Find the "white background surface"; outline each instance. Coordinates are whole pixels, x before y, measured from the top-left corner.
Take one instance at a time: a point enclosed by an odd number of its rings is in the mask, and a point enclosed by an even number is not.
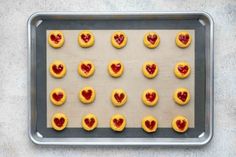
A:
[[[75,0],[71,1],[67,0],[51,0],[47,1],[43,0],[28,0],[24,1],[0,0],[0,89],[1,93],[0,102],[0,157],[11,156],[17,157],[20,156],[28,157],[37,156],[43,156],[47,157],[52,156],[79,156],[83,157],[100,156],[160,156],[162,157],[173,156],[177,157],[182,156],[202,156],[200,157],[210,156],[218,157],[236,156],[236,99],[235,95],[236,85],[236,42],[236,1],[232,0],[227,1],[223,0],[208,1],[204,0],[175,0],[177,1],[165,0],[158,1],[150,0],[129,1],[113,0],[98,0],[94,1],[88,0]],[[119,147],[115,146],[111,147],[88,147],[66,146],[39,146],[32,144],[27,135],[27,113],[28,109],[27,102],[27,33],[26,23],[29,16],[33,13],[39,11],[206,11],[212,15],[215,22],[215,100],[215,129],[214,138],[209,144],[203,147],[194,147],[190,148],[176,147]]]

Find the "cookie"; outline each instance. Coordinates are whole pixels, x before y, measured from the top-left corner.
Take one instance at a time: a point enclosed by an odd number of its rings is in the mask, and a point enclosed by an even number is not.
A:
[[[191,43],[192,38],[190,34],[187,32],[179,32],[176,36],[176,45],[181,48],[187,48]]]
[[[156,77],[156,76],[158,73],[158,66],[155,62],[151,61],[147,61],[149,62],[145,62],[142,67],[142,71],[145,77],[150,78],[150,79]]]
[[[126,125],[126,120],[124,116],[120,114],[117,114],[113,115],[110,121],[110,126],[113,131],[115,131],[120,132],[124,130]]]
[[[52,117],[51,122],[52,128],[58,131],[61,131],[65,129],[68,123],[68,119],[66,115],[62,113],[55,113]]]
[[[128,38],[127,37],[124,32],[115,32],[112,34],[111,41],[112,45],[116,48],[119,49],[124,47],[125,46],[126,46]]]
[[[53,104],[57,106],[60,106],[64,104],[66,100],[66,96],[67,98],[65,91],[62,89],[60,88],[57,88],[53,89],[50,93],[50,100],[52,103]]]
[[[187,131],[188,129],[189,123],[187,118],[183,116],[178,116],[174,118],[172,122],[172,127],[176,132],[183,133]]]
[[[143,90],[142,99],[143,103],[148,106],[155,106],[157,103],[159,98],[158,95],[157,91],[154,89],[148,89],[144,91]]]
[[[128,98],[127,99],[127,95],[126,92],[122,89],[115,89],[112,91],[111,100],[113,104],[113,105],[118,107],[122,106],[126,103]]]
[[[155,48],[159,45],[160,41],[160,38],[158,34],[154,32],[149,32],[145,34],[144,37],[143,42],[144,40],[144,45],[149,48],[151,49]]]
[[[91,34],[93,33],[87,30],[83,30],[85,31],[81,31],[78,36],[78,41],[79,45],[83,48],[87,48],[93,46],[95,41],[95,38],[93,34]]]
[[[87,60],[83,60],[85,61],[81,61],[78,66],[78,74],[83,77],[86,78],[87,78],[93,75],[95,70],[95,66],[94,65],[91,61]]]
[[[143,118],[142,121],[142,127],[145,132],[149,133],[156,132],[156,131],[158,127],[158,121],[155,117],[151,116],[147,116]]]
[[[66,67],[65,65],[62,61],[56,60],[54,61],[50,64],[49,70],[51,75],[55,78],[61,78],[65,76],[66,72]]]
[[[110,76],[115,77],[119,77],[123,74],[124,68],[124,66],[122,62],[118,60],[115,60],[111,61],[108,65],[108,74],[109,72]]]
[[[56,31],[51,31],[48,36],[48,42],[51,47],[55,48],[59,48],[63,46],[64,42],[64,36],[62,32],[60,31],[58,31],[54,30]]]
[[[184,88],[177,88],[174,93],[173,96],[175,102],[180,105],[186,105],[190,100],[190,91],[189,93],[188,89]]]
[[[186,62],[179,62],[177,63],[176,64],[174,70],[175,76],[181,79],[187,78],[190,74],[191,70],[191,69],[190,65]]]
[[[98,123],[98,121],[95,115],[90,113],[88,114],[82,118],[82,123],[81,121],[82,127],[83,129],[87,131],[91,131],[95,129],[97,127]]]
[[[96,94],[95,90],[91,87],[87,86],[80,90],[79,95],[79,99],[82,103],[86,104],[90,104],[90,103],[94,102],[96,95]]]

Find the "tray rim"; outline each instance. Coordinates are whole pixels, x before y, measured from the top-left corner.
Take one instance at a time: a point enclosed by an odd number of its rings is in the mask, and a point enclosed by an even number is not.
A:
[[[161,146],[168,145],[197,146],[204,145],[210,142],[213,136],[213,125],[214,103],[214,84],[213,80],[214,76],[214,58],[213,54],[214,48],[214,35],[213,37],[214,29],[214,23],[212,17],[208,13],[204,12],[37,12],[32,14],[29,18],[27,22],[28,50],[28,70],[27,68],[28,76],[27,84],[28,86],[27,90],[28,96],[28,107],[29,105],[28,115],[29,119],[28,124],[28,133],[29,137],[33,143],[41,145],[157,145]],[[31,61],[32,57],[32,43],[31,38],[32,24],[34,20],[41,20],[37,17],[44,16],[70,16],[71,18],[75,18],[72,16],[125,16],[127,17],[132,16],[160,16],[158,17],[167,16],[201,16],[209,21],[209,40],[209,61],[206,65],[206,88],[208,91],[205,95],[210,94],[206,98],[206,109],[205,116],[207,115],[208,120],[210,124],[206,124],[207,130],[205,134],[199,136],[199,138],[175,138],[173,141],[173,138],[110,138],[90,138],[92,139],[84,138],[60,138],[62,139],[54,138],[44,138],[38,133],[31,131],[37,128],[32,128],[32,106],[37,104],[31,104],[32,99],[31,98],[32,93],[31,89],[32,77],[31,79],[32,63]]]

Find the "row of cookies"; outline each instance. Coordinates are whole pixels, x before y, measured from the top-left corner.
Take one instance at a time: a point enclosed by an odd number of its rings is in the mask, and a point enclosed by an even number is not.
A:
[[[79,45],[83,48],[87,48],[93,46],[95,42],[95,37],[91,31],[85,30],[83,31],[81,31],[78,36],[78,41]],[[60,31],[54,30],[56,31],[51,31],[48,36],[48,42],[51,47],[55,48],[59,48],[63,46],[65,39],[65,38],[62,32]],[[111,42],[114,47],[118,49],[122,48],[127,45],[128,38],[126,34],[124,32],[118,31],[119,32],[114,32],[111,37]],[[155,32],[149,32],[145,34],[143,38],[143,42],[145,46],[152,49],[157,47],[159,45],[160,41],[160,36]],[[191,38],[191,34],[190,36],[189,32],[180,32],[178,33],[177,33],[175,41],[176,41],[176,45],[181,48],[187,48],[190,44],[192,39]]]
[[[77,69],[78,69],[78,74],[83,77],[86,78],[87,78],[93,75],[95,71],[95,66],[92,61],[86,60],[80,62]],[[50,68],[49,70],[51,75],[56,78],[61,78],[65,76],[66,72],[66,66],[62,61],[56,60],[50,64]],[[156,77],[156,76],[158,73],[158,64],[153,61],[146,61],[142,66],[142,71],[145,77],[150,78],[150,79]],[[179,62],[175,64],[174,69],[174,73],[177,77],[182,79],[188,77],[190,73],[191,69],[190,65],[186,62]],[[124,65],[121,61],[117,60],[112,60],[108,65],[108,73],[113,77],[120,77],[123,73],[124,69]]]
[[[52,117],[51,122],[52,128],[58,131],[61,131],[65,129],[68,123],[68,119],[66,115],[63,113],[55,113]],[[116,114],[111,117],[110,122],[110,126],[112,130],[118,132],[122,132],[125,128],[127,123],[126,120],[125,116],[120,114]],[[153,116],[149,115],[149,116],[144,117],[141,122],[141,126],[145,132],[150,133],[156,132],[158,127],[158,120]],[[182,133],[187,131],[189,124],[188,119],[184,116],[180,115],[178,116],[177,116],[173,119],[171,124],[173,129],[177,132]],[[98,121],[97,117],[93,114],[90,113],[88,114],[82,118],[81,124],[83,129],[87,131],[91,131],[95,129],[98,125]]]

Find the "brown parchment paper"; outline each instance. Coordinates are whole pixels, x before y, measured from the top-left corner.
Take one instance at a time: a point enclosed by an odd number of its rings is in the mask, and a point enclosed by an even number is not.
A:
[[[56,79],[52,77],[47,69],[47,93],[48,97],[47,104],[47,127],[51,127],[51,118],[54,113],[59,112],[64,112],[69,118],[68,127],[81,127],[81,118],[88,113],[92,113],[96,115],[98,119],[98,127],[109,127],[109,122],[112,115],[118,113],[125,115],[127,122],[127,127],[141,128],[141,120],[144,116],[153,115],[159,120],[159,127],[171,127],[171,122],[174,117],[178,115],[184,115],[189,119],[190,127],[194,127],[194,79],[195,71],[194,64],[195,44],[194,30],[188,30],[192,36],[192,43],[188,48],[184,49],[178,48],[175,43],[176,33],[183,30],[123,30],[128,37],[128,44],[122,49],[115,49],[111,44],[111,35],[115,30],[92,30],[95,36],[95,45],[90,48],[81,48],[77,42],[77,37],[80,30],[62,30],[65,37],[65,42],[63,47],[58,49],[51,48],[47,42],[47,68],[53,60],[61,60],[67,65],[67,73],[65,77],[61,79]],[[96,70],[93,76],[87,79],[80,77],[77,72],[77,67],[80,61],[86,59],[92,60],[95,65]],[[159,103],[154,107],[148,107],[143,104],[141,100],[141,93],[148,88],[156,88],[159,94]],[[190,102],[185,106],[178,106],[173,100],[172,95],[177,87],[185,87],[190,90],[191,98]],[[113,106],[110,99],[111,93],[114,88],[122,88],[128,93],[128,101],[124,106],[118,108]],[[92,86],[96,91],[96,98],[95,102],[89,105],[82,104],[78,99],[78,91],[85,86]],[[65,104],[61,106],[55,106],[50,102],[49,95],[50,91],[55,87],[60,87],[64,89],[67,94],[67,100]],[[189,77],[183,80],[176,78],[173,72],[173,69],[177,61],[187,61],[191,67],[191,73]],[[124,65],[124,74],[119,78],[114,78],[110,77],[107,71],[107,64],[114,59],[118,59],[122,61]],[[141,69],[143,63],[150,60],[155,61],[159,67],[159,73],[155,79],[148,79],[143,76]],[[143,41],[144,34],[150,31],[157,31],[161,38],[160,45],[155,49],[149,49],[144,46]],[[47,29],[47,35],[51,31]]]

